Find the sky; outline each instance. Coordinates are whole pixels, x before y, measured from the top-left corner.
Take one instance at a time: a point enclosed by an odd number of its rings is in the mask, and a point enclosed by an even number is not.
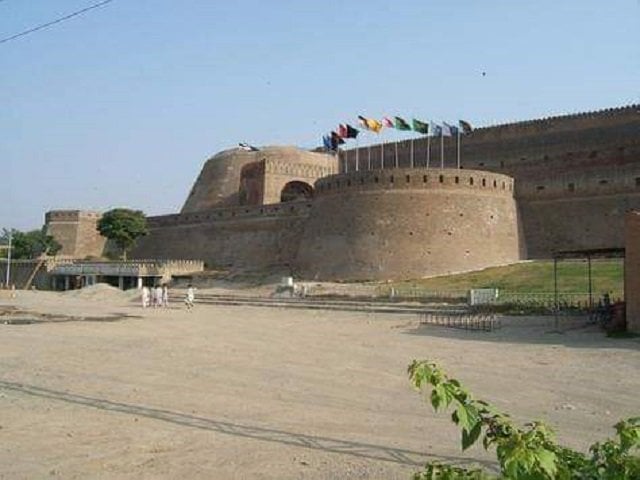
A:
[[[307,149],[319,146],[322,135],[344,122],[356,125],[357,115],[379,118],[393,115],[439,122],[463,119],[480,126],[640,103],[640,0],[538,0],[534,1],[486,0],[433,1],[429,0],[327,0],[233,0],[116,0],[81,16],[0,45],[0,228],[40,229],[47,210],[64,208],[102,210],[118,207],[137,208],[150,215],[174,213],[180,209],[202,165],[210,155],[244,141],[254,145],[296,145]],[[98,0],[0,0],[0,35],[1,39],[91,5]]]

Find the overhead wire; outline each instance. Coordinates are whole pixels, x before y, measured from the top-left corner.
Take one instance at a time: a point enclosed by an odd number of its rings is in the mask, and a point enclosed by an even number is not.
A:
[[[49,27],[65,21],[94,9],[98,8],[112,2],[113,0],[104,0],[99,2],[54,20],[37,26],[13,35],[0,39],[0,44],[2,44]],[[4,0],[0,0],[1,3]]]

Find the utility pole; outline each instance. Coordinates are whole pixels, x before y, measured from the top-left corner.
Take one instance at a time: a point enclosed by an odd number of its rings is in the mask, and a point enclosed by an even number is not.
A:
[[[10,277],[11,261],[12,239],[12,231],[10,228],[9,233],[9,239],[7,255],[7,262],[6,277],[6,281],[5,283],[7,288],[11,288],[9,286]]]

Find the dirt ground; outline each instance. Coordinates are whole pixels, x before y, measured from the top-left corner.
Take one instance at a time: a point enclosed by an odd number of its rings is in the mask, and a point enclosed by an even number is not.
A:
[[[21,325],[4,324],[0,315],[0,479],[64,478],[75,479],[407,479],[426,459],[491,464],[491,457],[480,448],[461,453],[459,435],[446,414],[434,414],[407,382],[406,367],[413,358],[433,358],[480,396],[507,410],[519,421],[543,419],[555,427],[561,440],[580,449],[613,433],[612,426],[619,418],[640,414],[640,342],[636,339],[609,339],[593,329],[573,329],[562,334],[549,333],[549,320],[540,320],[527,327],[525,319],[507,321],[504,328],[493,333],[460,331],[420,325],[416,316],[198,305],[189,313],[180,304],[164,310],[144,310],[126,294],[88,294],[20,292],[15,300],[0,296],[0,311],[11,305],[24,311],[12,314],[44,322]]]

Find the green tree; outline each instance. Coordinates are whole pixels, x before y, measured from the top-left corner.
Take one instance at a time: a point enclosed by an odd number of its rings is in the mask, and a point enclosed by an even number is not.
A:
[[[146,218],[143,211],[120,208],[116,208],[105,213],[98,222],[97,228],[101,235],[109,239],[114,241],[118,248],[122,250],[122,256],[123,260],[127,260],[127,252],[134,246],[137,239],[142,236],[148,233]]]
[[[51,235],[47,235],[45,229],[23,232],[15,229],[11,230],[12,236],[12,249],[11,256],[15,259],[30,259],[38,257],[42,255],[54,255],[59,252],[62,247]],[[10,230],[4,229],[0,239],[0,243],[8,246]]]

